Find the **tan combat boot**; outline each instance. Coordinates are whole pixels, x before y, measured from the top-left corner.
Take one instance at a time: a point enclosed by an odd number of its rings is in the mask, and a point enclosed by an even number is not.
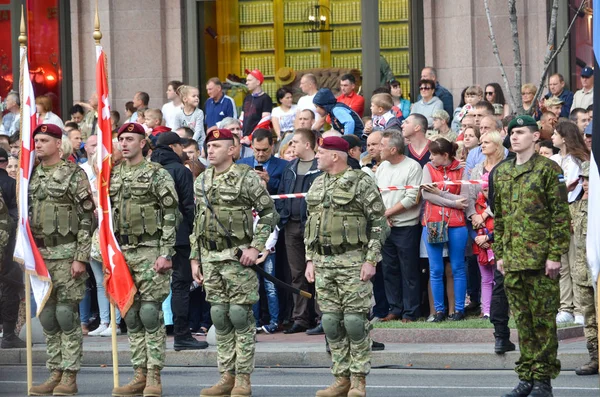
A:
[[[36,386],[32,386],[29,390],[29,396],[41,396],[52,395],[55,387],[60,383],[62,376],[62,371],[58,370],[52,370],[52,371],[49,377],[45,382],[41,384]]]
[[[350,379],[347,377],[337,376],[335,382],[325,389],[317,391],[316,397],[346,397],[350,388]]]
[[[221,374],[220,380],[213,386],[209,388],[202,389],[201,392],[200,397],[215,397],[230,396],[233,388],[234,388],[235,378],[233,374],[227,371],[226,371]]]
[[[251,388],[250,378],[250,374],[237,374],[235,377],[235,383],[234,387],[231,391],[231,397],[248,397],[252,395]]]
[[[146,380],[146,385],[143,391],[143,397],[162,397],[162,387],[160,374],[160,370],[156,368],[151,368],[153,369],[148,369]]]
[[[135,368],[134,376],[130,383],[126,385],[114,388],[112,392],[112,397],[122,397],[139,396],[143,394],[144,389],[146,386],[146,376],[147,372],[146,368]]]
[[[366,379],[364,375],[357,375],[353,374],[351,380],[351,386],[350,390],[347,395],[349,397],[366,397]]]
[[[78,390],[76,382],[77,372],[73,371],[65,370],[62,374],[61,380],[59,384],[54,388],[53,393],[54,396],[72,396],[77,394]]]

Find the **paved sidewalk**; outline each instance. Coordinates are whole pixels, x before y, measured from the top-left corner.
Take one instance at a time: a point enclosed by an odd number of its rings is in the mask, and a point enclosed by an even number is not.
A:
[[[518,351],[496,356],[493,351],[493,338],[487,343],[387,343],[384,351],[373,352],[372,367],[420,368],[433,369],[512,369],[519,355]],[[330,367],[330,357],[325,351],[324,336],[310,336],[303,334],[285,335],[280,333],[269,335],[257,334],[256,365],[260,367]],[[216,349],[213,345],[204,350],[174,352],[173,347],[173,338],[168,336],[167,345],[166,364],[173,366],[216,366]],[[112,364],[111,342],[110,338],[92,337],[84,337],[83,365],[100,366]],[[580,337],[561,341],[559,347],[559,356],[563,370],[574,369],[587,361],[588,357],[584,338]],[[0,365],[22,365],[26,363],[26,349],[0,350]],[[129,365],[131,356],[126,335],[120,335],[118,339],[119,365]],[[44,365],[46,358],[45,345],[35,345],[33,349],[33,360],[36,365]],[[377,338],[378,331],[374,330],[372,334],[378,341],[383,340]],[[462,330],[467,334],[478,330]],[[200,340],[205,340],[203,336],[196,336]]]

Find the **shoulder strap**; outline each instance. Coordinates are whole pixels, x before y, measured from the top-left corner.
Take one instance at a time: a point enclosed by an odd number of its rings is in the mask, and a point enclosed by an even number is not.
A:
[[[225,237],[229,245],[233,248],[230,231],[221,223],[208,199],[208,196],[205,187],[206,172],[205,174],[204,172],[201,181],[201,187],[205,203],[207,208],[211,213],[211,215],[217,223],[220,228],[224,231]]]

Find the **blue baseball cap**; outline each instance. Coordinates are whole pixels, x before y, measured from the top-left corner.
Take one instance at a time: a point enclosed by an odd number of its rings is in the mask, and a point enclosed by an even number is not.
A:
[[[588,78],[593,76],[593,70],[591,67],[587,66],[583,68],[582,69],[580,75],[582,77],[584,77]]]

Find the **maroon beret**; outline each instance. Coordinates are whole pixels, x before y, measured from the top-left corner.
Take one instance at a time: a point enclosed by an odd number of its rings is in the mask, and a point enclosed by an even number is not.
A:
[[[341,151],[347,153],[349,149],[349,143],[341,137],[328,137],[324,138],[320,138],[319,142],[319,146],[324,149],[328,150],[332,150]]]
[[[36,127],[36,128],[33,133],[34,138],[36,134],[44,134],[58,139],[62,139],[63,137],[63,132],[61,128],[54,124],[41,124]]]
[[[232,132],[228,129],[215,129],[210,132],[207,137],[206,140],[207,143],[212,141],[223,140],[234,140]]]
[[[139,134],[145,137],[146,136],[146,132],[144,128],[141,124],[137,123],[125,123],[119,129],[117,134],[117,138],[121,136],[120,135],[124,133],[128,133]]]

